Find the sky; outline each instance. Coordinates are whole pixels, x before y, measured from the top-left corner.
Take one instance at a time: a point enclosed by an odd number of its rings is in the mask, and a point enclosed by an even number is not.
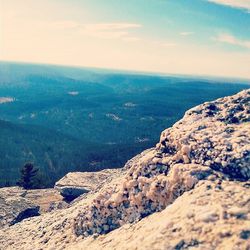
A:
[[[233,77],[237,77],[250,79],[250,0],[99,0],[0,0],[0,60],[81,66],[161,73]]]

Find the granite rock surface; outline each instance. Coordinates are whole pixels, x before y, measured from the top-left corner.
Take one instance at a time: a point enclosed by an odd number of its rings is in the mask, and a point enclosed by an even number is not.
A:
[[[1,188],[0,191],[0,228],[7,226],[14,225],[14,224],[19,222],[26,218],[39,215],[39,209],[40,207],[24,197],[25,195],[25,191],[17,187],[12,187],[14,188]]]
[[[109,176],[114,176],[115,174],[120,172],[120,170],[118,169],[106,169],[101,171],[95,172],[71,172],[66,175],[61,179],[55,183],[55,187],[54,188],[60,192],[63,197],[67,200],[73,200],[81,195],[85,193],[92,192],[94,192],[102,187],[105,182],[111,177]]]

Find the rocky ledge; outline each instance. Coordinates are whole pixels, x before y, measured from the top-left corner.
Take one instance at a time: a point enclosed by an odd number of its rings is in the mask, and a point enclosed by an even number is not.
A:
[[[108,181],[99,190],[81,198],[69,208],[26,220],[0,231],[0,245],[5,249],[149,249],[185,249],[189,248],[204,249],[250,249],[249,239],[250,235],[249,221],[250,217],[250,185],[249,181],[250,173],[250,90],[245,90],[233,96],[221,98],[215,101],[202,104],[186,112],[185,116],[172,127],[162,132],[159,143],[153,148],[142,153],[128,162],[121,173]]]
[[[12,187],[14,188],[1,188],[0,191],[0,228],[1,228],[7,225],[14,225],[14,224],[19,222],[26,218],[39,215],[39,206],[34,204],[29,200],[25,198],[24,199],[25,193],[25,191],[17,187]]]
[[[109,179],[114,177],[114,176],[119,174],[122,171],[119,169],[106,169],[101,171],[95,172],[71,172],[66,175],[56,183],[54,188],[59,191],[62,196],[68,201],[71,201],[83,194],[85,193],[94,192],[102,187]]]
[[[37,216],[46,212],[48,212],[56,208],[65,207],[68,205],[62,201],[62,197],[59,192],[53,189],[42,189],[26,190],[19,187],[7,187],[5,188],[0,188],[0,228],[7,226],[13,225],[25,219],[30,217]]]

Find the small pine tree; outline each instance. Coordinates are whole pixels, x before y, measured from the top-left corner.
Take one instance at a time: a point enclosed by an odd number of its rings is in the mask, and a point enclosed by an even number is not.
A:
[[[32,163],[26,163],[23,167],[20,172],[21,172],[20,180],[17,183],[17,185],[23,187],[25,189],[30,189],[35,188],[36,184],[36,177],[39,170],[39,169],[34,167]]]
[[[11,183],[8,181],[7,180],[3,186],[4,187],[11,187]]]

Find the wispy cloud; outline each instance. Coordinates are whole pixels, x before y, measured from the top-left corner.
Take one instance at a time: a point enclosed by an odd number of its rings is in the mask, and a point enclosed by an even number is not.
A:
[[[152,45],[153,43],[154,45],[163,47],[168,48],[176,47],[177,45],[177,43],[170,41],[152,41]]]
[[[139,28],[143,26],[141,24],[133,23],[98,23],[96,24],[88,24],[84,26],[88,29],[89,29],[97,31],[102,31],[107,30],[105,31],[121,30],[133,28]]]
[[[129,36],[127,37],[123,37],[122,40],[130,42],[133,42],[141,40],[139,37],[134,37],[136,36],[132,37],[134,36]]]
[[[207,0],[208,2],[212,2],[217,4],[231,6],[229,7],[236,8],[245,9],[249,14],[250,12],[250,0]]]
[[[78,28],[82,25],[80,23],[73,21],[68,20],[66,21],[59,21],[51,23],[49,23],[43,22],[42,25],[49,25],[54,28],[59,29],[63,29],[61,30],[68,29]]]
[[[179,35],[184,36],[189,36],[194,34],[194,32],[193,32],[183,31],[185,32],[180,32]]]
[[[83,31],[85,34],[100,38],[112,39],[113,38],[119,38],[125,41],[135,41],[139,40],[139,38],[132,35],[130,33],[131,30],[141,28],[142,26],[141,24],[133,23],[99,23],[95,24],[88,24],[83,26]]]
[[[141,24],[135,23],[127,23],[123,22],[111,23],[96,23],[84,24],[73,21],[61,21],[59,22],[54,22],[52,25],[54,28],[62,30],[69,29],[77,29],[83,34],[94,37],[108,39],[121,39],[125,41],[136,41],[140,40],[139,38],[131,34],[131,30],[141,28],[142,26]]]
[[[175,47],[178,45],[176,43],[172,42],[165,42],[160,44],[162,45],[160,46],[167,47]]]
[[[216,41],[229,44],[242,47],[245,48],[250,49],[250,40],[245,40],[239,39],[230,34],[224,33],[223,34],[219,34],[217,37],[213,38]]]

